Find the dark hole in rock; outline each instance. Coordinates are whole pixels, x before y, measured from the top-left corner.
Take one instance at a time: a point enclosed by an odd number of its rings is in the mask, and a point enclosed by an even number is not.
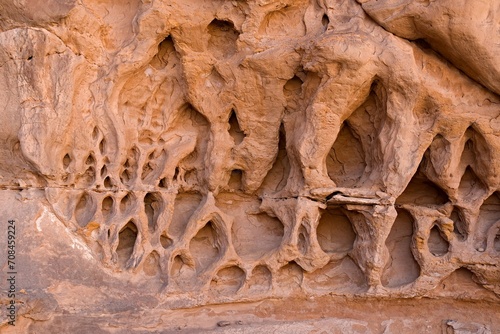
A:
[[[165,235],[163,233],[160,237],[160,242],[163,248],[166,249],[172,245],[173,241]]]
[[[144,199],[144,208],[146,215],[148,219],[148,226],[150,233],[154,233],[157,224],[157,220],[161,209],[161,196],[157,193],[147,193]]]
[[[450,218],[454,223],[454,229],[453,231],[457,238],[462,241],[466,240],[468,235],[466,222],[458,208],[454,207],[454,208],[450,216]]]
[[[123,212],[124,212],[129,209],[132,203],[132,199],[130,194],[127,194],[121,199],[120,204],[120,211]]]
[[[96,210],[96,206],[91,196],[87,193],[83,193],[80,198],[75,208],[75,218],[78,224],[82,227],[84,227],[90,222],[94,215]]]
[[[430,232],[428,243],[428,247],[430,252],[435,256],[441,256],[445,255],[448,251],[449,247],[449,242],[443,237],[441,232],[438,226],[436,225],[434,226],[433,226]]]
[[[428,205],[441,205],[448,202],[448,196],[443,190],[431,181],[419,170],[412,178],[404,191],[396,200],[396,204],[403,204]]]
[[[324,28],[324,30],[326,30],[330,22],[330,21],[327,14],[324,14],[322,17],[322,24]]]
[[[212,280],[210,286],[210,290],[216,294],[231,296],[235,294],[239,290],[243,284],[245,279],[245,272],[240,268],[236,266],[233,266],[219,270],[215,277]]]
[[[108,196],[104,198],[101,205],[101,210],[104,218],[107,219],[111,216],[113,210],[114,200],[111,196]]]
[[[236,169],[231,172],[231,174],[230,179],[228,183],[229,188],[235,190],[242,190],[242,185],[243,171],[238,169]]]
[[[110,188],[114,187],[113,186],[111,179],[108,175],[104,180],[104,187],[109,189]]]
[[[133,221],[129,221],[119,232],[119,243],[116,251],[118,258],[118,263],[120,267],[124,268],[127,262],[130,258],[133,252],[138,232],[137,228]]]
[[[356,236],[351,222],[348,217],[344,214],[340,208],[329,208],[329,209],[322,211],[322,213],[317,230],[317,236],[320,246],[326,253],[347,252],[352,249]]]
[[[411,249],[411,245],[413,234],[413,218],[406,210],[398,210],[398,214],[396,219],[386,241],[386,245],[388,249],[390,256],[382,274],[382,284],[387,287],[399,287],[414,281],[420,276],[420,267],[413,255]]]
[[[65,156],[63,158],[63,166],[65,169],[68,168],[71,162],[71,158],[70,158],[69,154],[65,154]]]
[[[214,225],[210,220],[203,228],[199,230],[195,237],[190,241],[189,249],[192,255],[196,261],[196,267],[197,271],[202,271],[219,258],[220,252],[217,246],[216,237],[217,239],[216,230],[214,229]]]
[[[210,37],[208,43],[208,49],[216,55],[224,57],[229,57],[236,53],[237,49],[236,42],[239,36],[239,32],[235,28],[232,22],[222,20],[214,19],[207,27]]]
[[[232,111],[229,120],[229,126],[230,124],[229,133],[234,141],[235,145],[238,145],[244,140],[245,136],[244,132],[241,130],[237,116],[235,111],[233,109]]]

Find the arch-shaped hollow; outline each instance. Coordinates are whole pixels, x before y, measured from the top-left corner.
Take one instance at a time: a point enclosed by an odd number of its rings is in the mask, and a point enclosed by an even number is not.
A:
[[[463,175],[460,182],[458,189],[458,194],[459,200],[463,203],[469,203],[474,202],[481,199],[487,190],[487,188],[483,182],[479,178],[471,167],[467,166]]]
[[[472,166],[474,170],[479,171],[489,171],[491,167],[491,156],[490,147],[482,133],[474,125],[470,125],[466,130],[463,137],[464,145],[462,154],[460,158],[460,166]]]
[[[233,55],[237,52],[237,41],[239,36],[239,32],[235,28],[233,23],[225,20],[213,19],[207,28],[208,33],[210,36],[208,42],[208,49],[213,53],[218,56],[223,57],[229,57]]]
[[[143,264],[143,270],[145,275],[150,276],[156,276],[160,274],[161,273],[160,258],[159,254],[155,251],[152,251],[146,258]]]
[[[213,278],[210,284],[210,290],[213,294],[217,295],[232,296],[237,293],[244,283],[246,275],[244,271],[240,267],[236,266],[230,266],[225,268],[220,269],[217,273]]]
[[[240,215],[236,212],[231,231],[234,249],[240,257],[245,260],[250,261],[259,259],[277,250],[281,244],[284,234],[284,227],[282,223],[278,218],[270,216],[264,213],[249,215]],[[241,210],[244,210],[244,207],[237,207]]]
[[[158,192],[148,192],[144,197],[144,211],[147,217],[148,221],[148,228],[150,233],[154,233],[156,229],[157,225],[157,221],[160,214],[163,209],[163,203],[161,194]]]
[[[500,219],[500,191],[496,191],[489,196],[483,203],[480,207],[475,231],[473,231],[474,235],[475,245],[476,249],[482,251],[486,250],[487,246],[487,235],[490,230],[496,222],[497,223]],[[492,241],[495,243],[496,238]]]
[[[354,241],[355,243],[356,235],[352,223],[344,212],[340,207],[330,207],[327,209],[321,211],[321,217],[316,231],[319,244],[323,251],[327,253],[346,253],[353,249]]]
[[[107,220],[114,214],[115,208],[114,209],[115,202],[114,198],[110,195],[109,195],[104,198],[103,199],[101,203],[101,209],[102,215],[105,220]]]
[[[233,139],[235,145],[237,145],[241,144],[246,136],[244,132],[241,130],[238,119],[237,114],[234,109],[233,109],[230,114],[229,121],[228,119],[229,127],[229,133],[230,135]]]
[[[453,221],[453,225],[454,227],[453,231],[458,240],[463,241],[467,239],[469,233],[467,223],[463,214],[461,208],[454,206],[454,207],[450,215],[450,219]]]
[[[95,214],[97,209],[97,205],[94,199],[88,192],[84,192],[79,198],[76,204],[74,211],[74,216],[76,221],[80,227],[84,227],[91,221]]]
[[[272,285],[272,274],[268,267],[264,265],[257,265],[252,271],[250,277],[247,282],[247,286],[249,291],[256,293],[263,293],[269,291]]]
[[[427,243],[429,252],[434,256],[439,257],[444,255],[448,253],[450,244],[449,243],[444,236],[444,235],[440,228],[435,224],[431,229],[429,234],[429,238]]]
[[[323,14],[321,21],[324,28],[324,31],[326,31],[330,22],[330,20],[327,14],[325,14],[327,13]]]
[[[122,268],[126,268],[127,262],[130,258],[134,250],[135,245],[138,234],[138,230],[136,225],[132,219],[120,230],[118,237],[119,240],[116,252],[118,259],[118,265]]]
[[[397,209],[397,216],[385,243],[389,253],[389,257],[385,267],[383,270],[381,280],[383,286],[391,288],[399,287],[413,282],[420,276],[420,267],[412,252],[412,240],[414,232],[414,219],[408,211],[401,209]]]
[[[133,206],[133,204],[135,197],[131,192],[128,192],[121,198],[119,207],[121,212],[124,213],[128,212]]]
[[[275,282],[280,289],[287,291],[292,291],[299,290],[302,284],[304,277],[304,270],[295,261],[291,261],[280,268],[276,274],[276,278]]]
[[[285,129],[283,124],[280,125],[279,135],[278,150],[277,155],[272,167],[269,171],[264,179],[261,187],[259,192],[266,193],[266,189],[273,192],[282,190],[286,185],[288,178],[290,174],[290,161],[287,154],[286,145],[286,134]]]
[[[69,154],[67,154],[69,153],[65,154],[62,160],[64,170],[65,169],[67,169],[69,167],[72,160]]]
[[[189,250],[194,259],[196,263],[196,270],[199,272],[204,270],[210,265],[214,263],[219,259],[221,255],[221,251],[217,242],[217,236],[214,222],[208,221],[203,228],[201,228],[195,236],[191,240],[189,244]]]
[[[165,68],[169,62],[169,58],[171,54],[176,52],[174,42],[171,36],[169,35],[160,42],[158,46],[158,51],[153,58],[150,63],[152,67],[158,70]]]
[[[243,186],[243,183],[244,171],[243,171],[239,169],[235,169],[231,171],[230,177],[228,183],[228,187],[233,190],[238,191],[242,190]]]
[[[444,190],[428,179],[426,175],[421,170],[419,166],[419,168],[410,181],[406,188],[396,200],[396,204],[410,204],[422,206],[433,205],[442,205],[448,202],[449,200],[448,196]]]
[[[340,187],[355,187],[358,182],[361,178],[366,168],[366,160],[364,150],[360,138],[357,134],[351,127],[348,121],[345,121],[342,126],[340,131],[327,157],[326,163],[329,177]]]
[[[289,99],[295,96],[300,96],[300,95],[302,91],[303,80],[301,79],[296,75],[293,76],[293,77],[286,82],[283,88],[283,92],[286,98]]]

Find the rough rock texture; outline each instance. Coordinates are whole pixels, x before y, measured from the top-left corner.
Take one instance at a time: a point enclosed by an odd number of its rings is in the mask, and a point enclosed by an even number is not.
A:
[[[188,0],[170,1],[142,0],[16,1],[0,0],[0,191],[2,225],[9,219],[17,220],[18,320],[15,329],[1,318],[1,332],[142,333],[184,330],[221,333],[312,332],[328,329],[331,333],[494,333],[500,329],[500,71],[500,1],[364,0]],[[1,256],[2,283],[6,274],[6,256]],[[9,303],[3,285],[0,303]]]

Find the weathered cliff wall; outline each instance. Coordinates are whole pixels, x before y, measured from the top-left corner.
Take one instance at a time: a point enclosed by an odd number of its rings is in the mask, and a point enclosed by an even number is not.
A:
[[[7,221],[16,221],[16,328],[2,316],[1,331],[97,333],[138,333],[217,328],[219,321],[219,331],[302,332],[335,328],[339,332],[382,332],[489,333],[500,329],[500,34],[500,5],[499,1],[319,0],[214,0],[158,1],[152,0],[0,1],[0,177],[1,217],[6,235],[0,239],[2,275],[7,277]],[[2,286],[1,302],[8,306],[7,289]]]

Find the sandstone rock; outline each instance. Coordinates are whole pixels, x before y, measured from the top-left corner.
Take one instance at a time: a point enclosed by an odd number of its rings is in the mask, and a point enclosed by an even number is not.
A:
[[[487,331],[499,328],[500,292],[500,101],[498,33],[498,9],[497,2],[306,0],[265,1],[107,1],[85,0],[78,2],[0,2],[0,120],[0,192],[2,221],[15,220],[17,226],[17,315],[15,328],[2,316],[1,332],[139,333],[180,331],[221,332],[310,332],[330,329],[334,332],[378,333]],[[7,255],[0,255],[1,268],[7,268]],[[0,249],[7,249],[7,236],[0,238]],[[7,305],[10,300],[4,290],[0,302]]]

